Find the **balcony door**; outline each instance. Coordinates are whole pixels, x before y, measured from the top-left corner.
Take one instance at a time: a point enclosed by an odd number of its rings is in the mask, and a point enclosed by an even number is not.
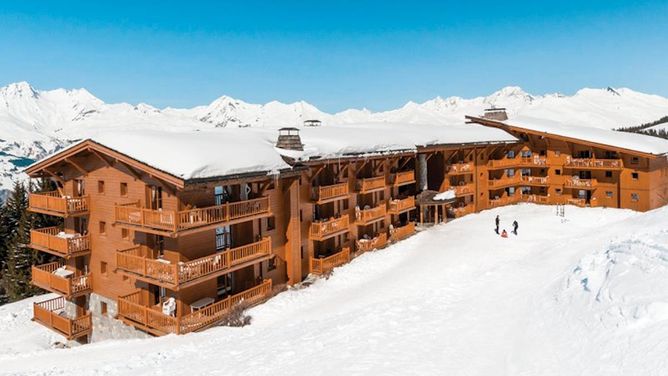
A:
[[[82,179],[76,179],[74,182],[74,196],[77,197],[83,197],[85,194],[85,181]]]
[[[163,207],[163,201],[162,188],[157,186],[147,186],[147,201],[149,209],[156,210],[161,210]]]
[[[216,251],[221,252],[232,247],[232,242],[231,227],[230,225],[216,228],[215,232],[216,242]]]
[[[216,206],[221,205],[230,201],[231,197],[230,192],[230,187],[228,186],[217,186],[215,187],[214,188],[214,196],[215,204]]]

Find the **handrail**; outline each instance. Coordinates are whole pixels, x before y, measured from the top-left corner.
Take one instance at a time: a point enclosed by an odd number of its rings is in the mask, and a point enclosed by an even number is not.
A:
[[[58,191],[51,191],[47,192],[37,192],[29,194],[29,208],[32,209],[46,211],[52,214],[59,215],[64,215],[79,214],[87,212],[90,206],[90,201],[89,196],[73,197],[65,196],[61,196]]]
[[[473,172],[474,168],[473,162],[459,162],[451,164],[447,167],[447,173],[455,174],[458,173],[469,173]]]
[[[403,211],[415,208],[415,196],[410,196],[403,199],[394,199],[389,202],[389,211],[392,213],[397,214]]]
[[[383,176],[377,176],[379,177],[366,178],[358,179],[358,190],[362,193],[366,193],[375,190],[384,188],[386,186],[385,177]]]
[[[350,260],[350,247],[343,247],[340,251],[334,254],[327,257],[321,258],[311,258],[311,272],[315,274],[322,274],[326,273],[330,271],[336,267],[344,264]]]
[[[370,251],[374,249],[381,248],[385,246],[387,242],[387,234],[383,232],[378,234],[374,238],[370,239],[360,239],[356,241],[356,247],[358,252],[365,252]]]
[[[597,180],[595,179],[581,179],[567,178],[564,180],[564,184],[566,187],[583,188],[593,188],[597,186]]]
[[[88,334],[92,328],[92,322],[90,313],[74,318],[70,318],[60,315],[58,311],[64,310],[65,304],[65,300],[62,296],[57,298],[51,299],[45,301],[33,303],[33,316],[34,320],[49,328],[54,330],[70,339],[79,337]]]
[[[56,226],[38,229],[30,229],[30,242],[31,246],[35,246],[52,251],[66,257],[78,253],[90,251],[90,235],[70,234],[59,236],[59,234],[64,231],[60,228]]]
[[[390,236],[393,241],[397,241],[405,238],[411,235],[415,232],[415,222],[409,222],[405,225],[400,227],[396,227],[391,230],[390,232]]]
[[[272,250],[270,237],[264,237],[259,241],[227,250],[207,256],[185,262],[173,263],[165,260],[151,258],[143,247],[139,246],[117,251],[116,256],[118,269],[129,272],[164,283],[177,285],[195,280],[217,272],[223,271],[240,264],[261,257],[270,255]]]
[[[549,184],[547,176],[543,177],[535,176],[523,176],[522,175],[521,180],[523,183],[534,184],[546,185]]]
[[[317,186],[317,195],[316,200],[320,201],[327,200],[339,197],[344,197],[349,195],[349,184],[346,182],[342,183],[324,186]]]
[[[77,294],[92,289],[92,276],[90,273],[84,274],[75,274],[71,277],[61,277],[52,273],[65,265],[60,262],[53,262],[47,264],[32,266],[32,277],[31,282],[37,286],[45,289],[54,291],[69,296]]]
[[[381,204],[372,208],[356,211],[356,221],[362,223],[366,223],[374,220],[379,219],[385,216],[387,212],[385,204]]]
[[[115,222],[166,231],[176,232],[218,223],[222,223],[261,214],[269,214],[271,209],[269,196],[263,197],[208,207],[178,211],[170,210],[157,210],[141,208],[132,204],[115,205]]]
[[[415,171],[410,170],[412,171],[400,171],[395,173],[393,185],[395,186],[399,186],[407,184],[411,184],[415,182]]]
[[[519,175],[515,175],[511,177],[505,176],[501,178],[497,179],[492,179],[488,180],[489,187],[499,187],[503,186],[508,185],[520,184],[521,180],[521,176]]]
[[[617,169],[623,167],[623,161],[620,159],[608,159],[586,158],[572,158],[568,157],[566,163],[566,167],[594,168],[606,168]]]
[[[333,218],[326,221],[318,222],[313,222],[310,227],[310,237],[313,239],[322,238],[349,229],[350,222],[349,221],[349,217],[347,214],[337,218]]]

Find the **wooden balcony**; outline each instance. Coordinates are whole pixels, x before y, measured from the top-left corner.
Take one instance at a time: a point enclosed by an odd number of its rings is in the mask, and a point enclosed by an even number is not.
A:
[[[387,213],[386,204],[382,203],[377,206],[372,208],[359,210],[358,212],[356,209],[356,225],[368,225],[384,219]]]
[[[575,169],[594,170],[598,169],[603,170],[618,170],[623,168],[623,161],[620,159],[607,159],[585,158],[568,158],[565,165],[566,168]]]
[[[411,184],[415,184],[416,180],[415,179],[415,172],[413,171],[399,171],[401,172],[396,172],[394,175],[393,184],[396,188],[396,186],[401,186]]]
[[[325,186],[316,187],[316,192],[314,199],[318,204],[321,204],[334,201],[348,198],[350,194],[349,189],[349,184],[346,182],[343,183]]]
[[[586,207],[587,205],[586,200],[583,198],[567,198],[566,200],[566,204],[581,207]]]
[[[389,213],[393,215],[398,215],[404,212],[409,211],[415,209],[415,197],[411,196],[403,199],[394,199],[389,202]]]
[[[382,248],[387,245],[387,234],[383,232],[370,239],[360,239],[355,242],[356,246],[356,252],[361,253],[371,251],[377,249]]]
[[[320,241],[348,232],[350,224],[348,215],[344,215],[339,218],[331,218],[325,221],[313,222],[310,227],[309,238],[312,240]]]
[[[467,204],[469,205],[459,207],[455,207],[451,209],[452,215],[456,218],[458,218],[468,214],[474,213],[475,211],[475,205],[473,204]]]
[[[74,257],[90,253],[90,236],[77,234],[68,230],[63,230],[57,227],[47,227],[49,228],[36,229],[30,230],[30,242],[29,247],[61,257],[66,258]]]
[[[598,183],[596,179],[584,179],[574,178],[564,178],[564,187],[567,188],[576,189],[591,190],[596,189]]]
[[[544,195],[530,194],[523,194],[521,197],[521,201],[523,202],[541,204],[549,204],[549,197]]]
[[[524,167],[543,167],[547,166],[547,158],[545,157],[536,156],[532,156],[530,157],[520,157],[519,160],[519,165],[517,166]]]
[[[62,217],[76,216],[88,214],[90,203],[89,196],[77,197],[62,196],[58,191],[49,191],[51,192],[30,193],[28,209],[33,212]]]
[[[177,317],[163,314],[160,305],[150,306],[146,300],[146,296],[142,290],[118,298],[118,315],[121,320],[126,323],[155,335],[165,335],[170,333],[183,334],[202,330],[212,326],[224,320],[236,305],[241,304],[248,306],[256,304],[269,297],[272,290],[272,282],[269,278],[254,287],[216,302],[204,308],[193,311],[187,306],[184,310],[187,314]]]
[[[520,202],[521,200],[521,195],[518,193],[512,196],[507,196],[499,198],[489,200],[489,206],[493,208],[493,207],[497,207],[514,204]]]
[[[475,193],[475,183],[467,183],[469,184],[459,185],[451,187],[455,192],[455,196],[458,197],[462,197],[472,195],[476,194]]]
[[[505,176],[501,178],[497,179],[492,179],[488,180],[489,189],[498,189],[507,187],[512,186],[516,186],[521,184],[521,175],[516,175],[511,177]]]
[[[55,331],[70,340],[91,334],[92,330],[92,322],[90,313],[74,318],[70,318],[65,315],[65,298],[59,297],[41,302],[37,302],[33,303],[33,320]]]
[[[472,174],[474,171],[474,163],[472,162],[468,162],[464,163],[456,163],[452,164],[447,167],[447,174],[451,175]]]
[[[139,207],[138,203],[133,203],[115,206],[115,222],[119,225],[133,228],[141,231],[174,237],[181,233],[193,230],[211,228],[225,224],[238,223],[271,215],[269,196],[255,199],[227,203],[220,205],[198,209],[193,209],[180,211],[162,210],[154,210]]]
[[[335,268],[346,263],[350,261],[350,247],[343,247],[339,252],[323,258],[311,258],[310,261],[311,273],[315,274],[320,275],[328,273]]]
[[[152,258],[147,248],[139,246],[116,252],[116,264],[119,271],[144,281],[177,290],[245,267],[268,259],[272,254],[271,237],[264,237],[261,241],[238,247],[186,262],[173,263],[167,260]]]
[[[515,167],[519,167],[522,163],[521,158],[504,158],[502,159],[496,160],[492,160],[488,161],[488,168],[491,169],[502,169]]]
[[[526,185],[535,186],[545,186],[549,185],[548,177],[528,176],[521,176],[521,182]]]
[[[398,241],[407,238],[415,233],[415,222],[409,222],[405,225],[400,227],[396,227],[390,230],[390,239],[393,241]]]
[[[69,299],[70,298],[86,294],[92,292],[92,275],[88,274],[80,274],[73,270],[66,268],[62,263],[56,262],[37,266],[32,266],[32,284],[45,290],[60,294]]]
[[[378,177],[359,179],[357,181],[357,188],[360,193],[369,193],[381,190],[383,190],[386,186],[385,176],[380,176]]]

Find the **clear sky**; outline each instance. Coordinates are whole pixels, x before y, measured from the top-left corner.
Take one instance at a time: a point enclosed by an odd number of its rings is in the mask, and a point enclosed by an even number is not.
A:
[[[617,0],[543,1],[346,1],[166,1],[7,1],[0,2],[0,85],[23,80],[40,89],[85,87],[106,102],[144,102],[160,107],[186,107],[207,103],[224,94],[253,103],[306,100],[329,112],[352,107],[384,110],[398,107],[410,100],[420,102],[440,95],[469,97],[488,94],[504,86],[517,85],[532,93],[560,92],[570,94],[582,87],[627,87],[668,97],[668,1]]]

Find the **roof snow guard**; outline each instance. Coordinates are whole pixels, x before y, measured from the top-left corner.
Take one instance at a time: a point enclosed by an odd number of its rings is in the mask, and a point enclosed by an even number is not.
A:
[[[508,119],[507,113],[505,108],[497,108],[493,107],[484,110],[484,114],[482,117],[486,119],[496,120],[500,121],[504,121]]]

